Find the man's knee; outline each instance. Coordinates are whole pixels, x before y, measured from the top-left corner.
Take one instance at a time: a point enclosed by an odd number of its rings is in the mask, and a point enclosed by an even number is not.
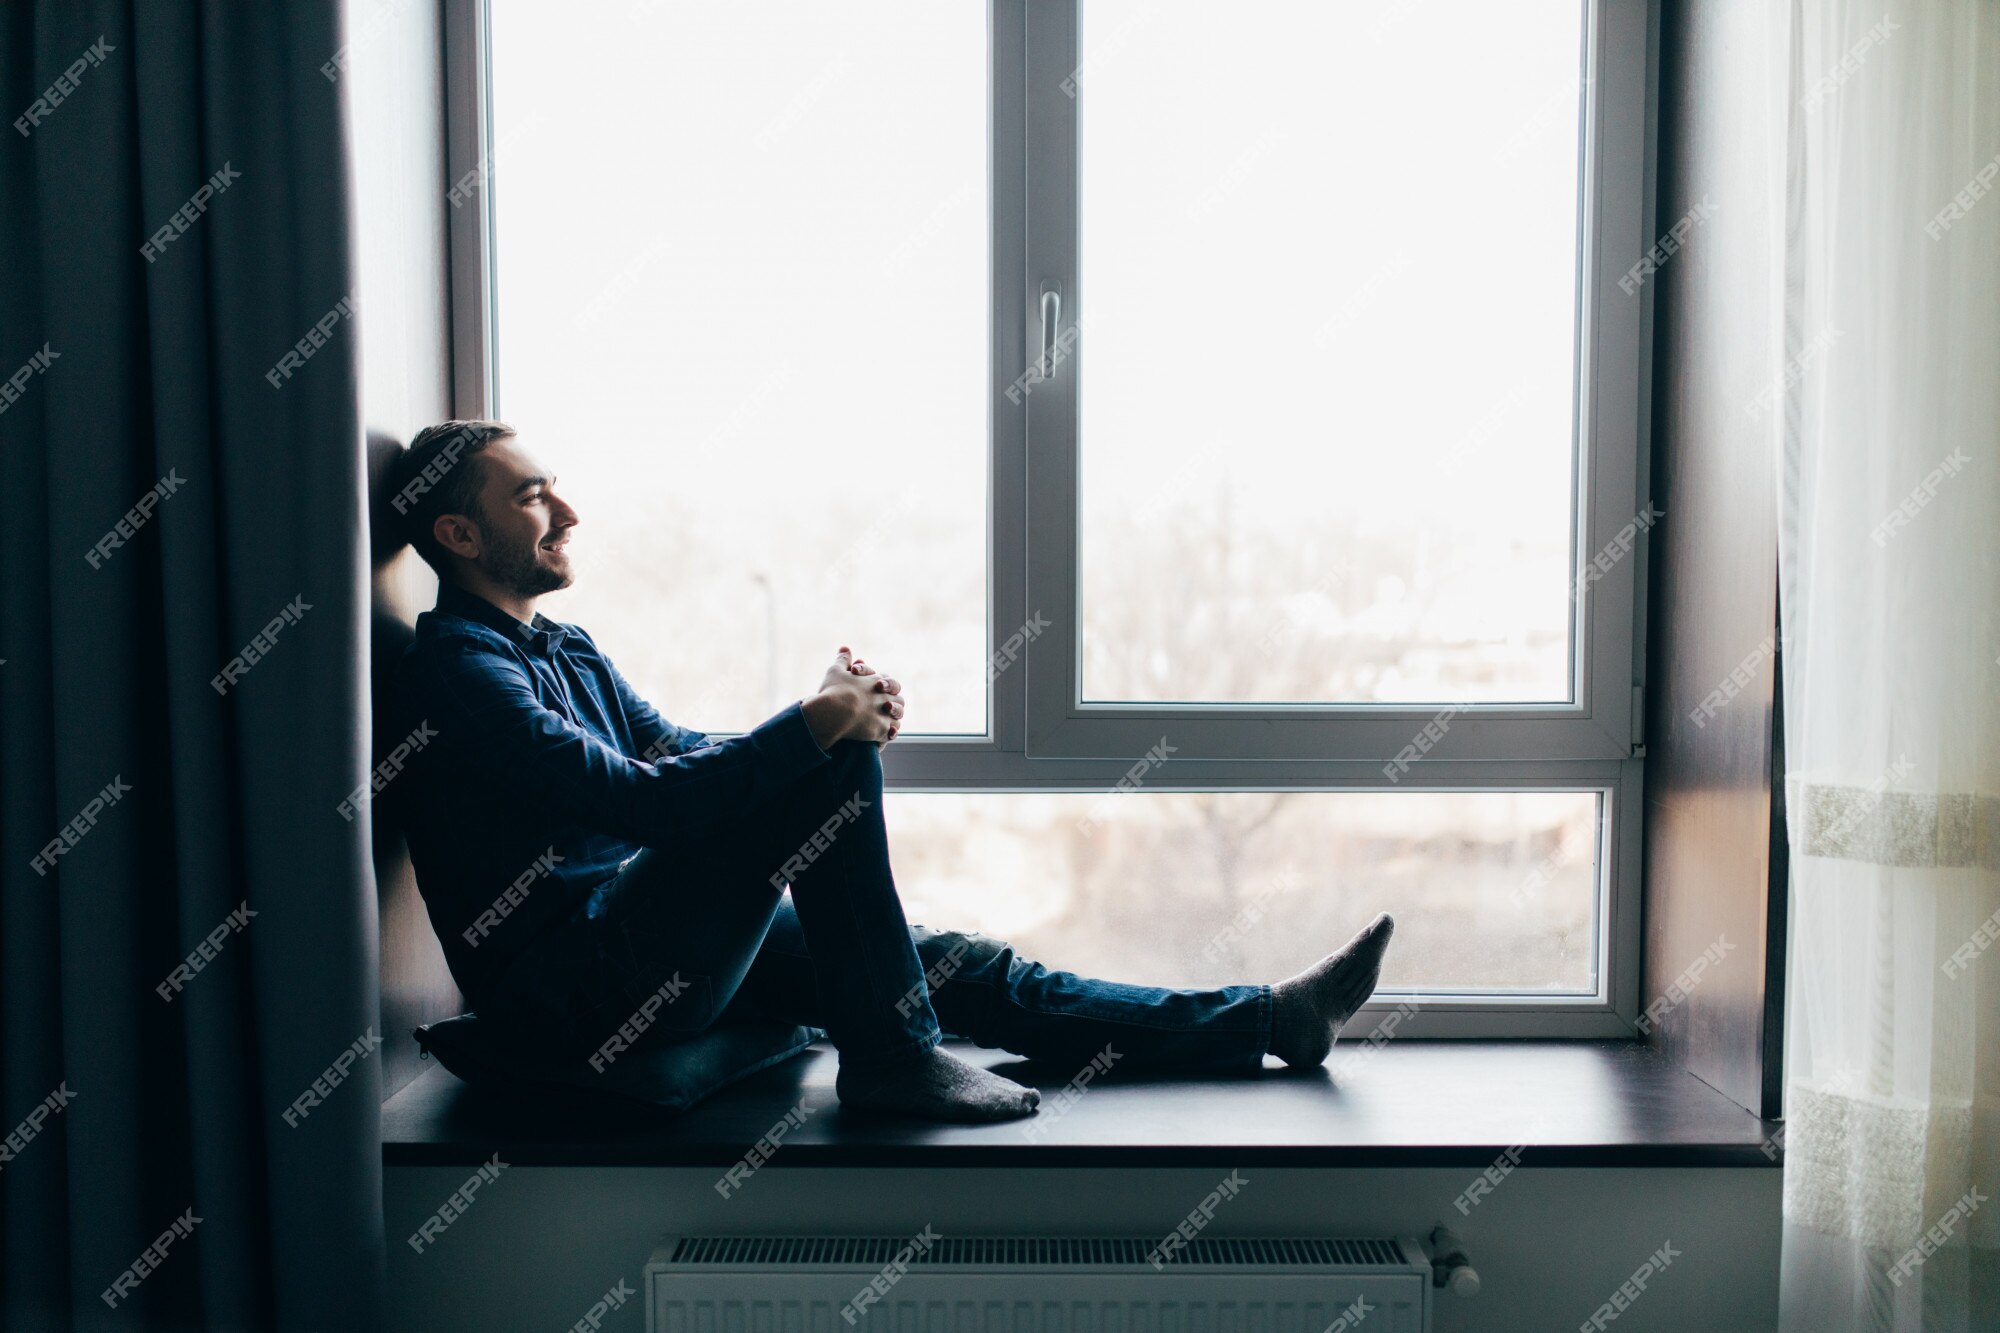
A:
[[[1011,951],[1006,941],[971,930],[939,929],[918,925],[912,927],[913,941],[933,990],[939,982],[957,974],[976,969]]]
[[[873,816],[879,811],[882,774],[878,747],[866,742],[842,739],[827,750],[828,760],[794,776],[786,785],[781,798],[785,809],[814,815],[813,825],[804,832],[809,836],[817,831],[822,820],[834,819],[846,824],[861,816]]]
[[[972,978],[979,973],[992,969],[996,960],[1001,960],[1000,971],[1005,976],[1011,951],[1006,943],[975,931],[943,930],[913,924],[910,929],[923,975],[896,1004],[898,1013],[906,1016],[922,1006],[929,996],[945,988],[956,977]]]
[[[837,742],[828,753],[831,762],[838,765],[880,769],[881,763],[880,757],[881,747],[873,742],[849,738]]]
[[[850,739],[838,742],[829,750],[827,762],[809,770],[800,780],[814,795],[814,801],[824,800],[827,807],[824,815],[850,821],[859,815],[871,815],[878,811],[883,780],[879,747],[872,743]]]

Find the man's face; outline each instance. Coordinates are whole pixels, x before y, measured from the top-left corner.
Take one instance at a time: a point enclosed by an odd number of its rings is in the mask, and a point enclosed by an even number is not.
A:
[[[517,437],[495,441],[479,454],[482,476],[482,548],[476,563],[496,583],[520,596],[535,596],[567,587],[574,581],[568,551],[569,532],[579,521],[577,514],[555,493],[555,477],[523,449]]]

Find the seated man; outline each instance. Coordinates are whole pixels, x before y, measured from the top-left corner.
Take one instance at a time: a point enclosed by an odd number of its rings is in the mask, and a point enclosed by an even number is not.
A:
[[[718,741],[669,721],[638,696],[582,629],[539,616],[536,600],[573,582],[567,546],[579,517],[507,425],[449,421],[418,434],[390,481],[411,542],[441,577],[437,608],[421,616],[395,681],[398,721],[426,739],[388,794],[403,807],[413,863],[452,973],[475,1009],[524,1035],[580,1054],[594,1049],[650,998],[667,1035],[693,1035],[723,1017],[753,1016],[825,1028],[840,1054],[837,1093],[842,1103],[944,1120],[993,1121],[1032,1114],[1039,1093],[939,1050],[941,1031],[1075,1069],[1110,1045],[1130,1067],[1206,1071],[1257,1068],[1268,1051],[1294,1067],[1323,1063],[1340,1028],[1372,993],[1394,922],[1382,914],[1340,951],[1287,981],[1196,990],[1135,986],[1049,970],[990,937],[909,926],[893,883],[882,805],[881,747],[898,735],[908,706],[900,684],[841,647],[816,691],[745,734]]]

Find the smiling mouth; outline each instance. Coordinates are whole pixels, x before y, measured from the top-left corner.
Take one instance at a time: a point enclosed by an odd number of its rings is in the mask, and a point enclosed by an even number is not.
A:
[[[570,540],[566,537],[542,543],[542,549],[559,552],[565,550]]]

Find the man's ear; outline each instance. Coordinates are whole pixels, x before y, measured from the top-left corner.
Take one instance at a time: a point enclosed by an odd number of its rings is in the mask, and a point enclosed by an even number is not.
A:
[[[437,517],[433,524],[433,537],[445,551],[469,560],[479,559],[481,546],[481,536],[478,526],[466,516],[457,514],[445,514]]]

